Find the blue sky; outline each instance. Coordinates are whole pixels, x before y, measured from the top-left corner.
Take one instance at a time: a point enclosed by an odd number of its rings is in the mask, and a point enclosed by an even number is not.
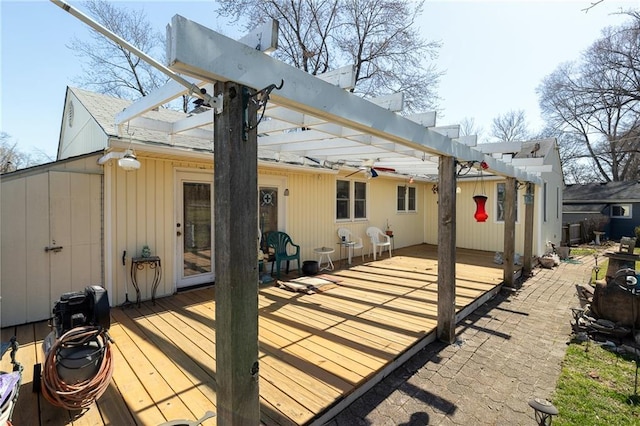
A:
[[[541,80],[563,62],[578,59],[581,52],[599,37],[601,29],[610,25],[618,25],[627,19],[610,14],[622,8],[640,8],[640,0],[613,1],[606,0],[586,13],[582,10],[592,1],[428,1],[420,23],[421,32],[425,37],[442,41],[443,45],[435,65],[446,72],[439,87],[443,114],[438,120],[439,125],[457,124],[464,118],[474,118],[476,125],[488,133],[493,118],[510,110],[525,110],[531,130],[542,126],[538,110],[538,101],[535,91]],[[74,80],[81,72],[81,63],[66,46],[74,36],[82,39],[88,37],[89,30],[87,26],[49,1],[16,1],[0,0],[1,71],[0,130],[9,133],[21,150],[29,153],[42,152],[55,158],[60,128],[66,85],[75,86]],[[154,26],[163,31],[173,15],[178,14],[236,38],[241,33],[228,28],[225,22],[218,20],[214,11],[214,1],[162,1],[116,2],[133,11],[143,9]],[[83,2],[67,0],[74,7],[84,12]]]

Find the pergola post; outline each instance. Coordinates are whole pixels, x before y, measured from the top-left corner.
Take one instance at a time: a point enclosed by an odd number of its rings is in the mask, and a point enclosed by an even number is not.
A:
[[[216,91],[223,93],[223,112],[214,116],[214,186],[215,272],[216,276],[215,295],[216,371],[217,423],[223,425],[256,425],[260,423],[259,389],[258,382],[258,269],[256,235],[257,231],[257,136],[255,127],[256,109],[253,102],[247,102],[247,90],[244,86],[231,82],[216,84]],[[253,130],[248,131],[244,124],[253,123]]]
[[[515,244],[516,199],[516,179],[511,177],[507,177],[505,187],[505,194],[504,207],[505,211],[504,224],[504,251],[503,255],[504,275],[503,280],[505,286],[514,288],[514,266]]]
[[[532,182],[527,182],[526,186],[524,235],[523,271],[523,277],[529,277],[532,271],[533,239],[534,217],[534,186]]]
[[[437,337],[442,341],[450,344],[455,341],[455,303],[456,289],[455,285],[456,247],[456,165],[454,157],[439,156],[438,183],[438,299],[437,310],[438,314]]]

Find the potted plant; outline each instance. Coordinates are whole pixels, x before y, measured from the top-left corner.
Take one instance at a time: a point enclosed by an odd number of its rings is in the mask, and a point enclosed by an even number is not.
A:
[[[393,230],[391,229],[391,225],[389,223],[388,218],[386,222],[386,227],[385,231],[386,235],[393,236]]]

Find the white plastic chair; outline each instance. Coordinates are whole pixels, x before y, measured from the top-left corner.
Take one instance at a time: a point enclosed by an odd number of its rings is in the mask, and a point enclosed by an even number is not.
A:
[[[355,243],[347,247],[348,250],[354,250],[350,253],[354,253],[357,249],[361,250],[362,261],[364,262],[364,256],[363,249],[364,247],[362,237],[354,238],[352,232],[346,228],[338,228],[337,233],[341,241],[354,241]],[[350,255],[349,259],[350,261],[351,257]]]
[[[376,227],[369,227],[366,231],[367,236],[369,236],[371,243],[371,247],[373,250],[373,254],[374,262],[376,259],[376,252],[380,249],[380,256],[382,256],[383,251],[386,246],[389,253],[389,257],[392,258],[391,247],[391,238]]]

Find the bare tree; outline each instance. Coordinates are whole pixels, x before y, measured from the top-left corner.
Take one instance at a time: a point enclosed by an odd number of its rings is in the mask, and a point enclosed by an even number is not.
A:
[[[585,150],[583,141],[579,134],[553,131],[552,133],[557,137],[560,148],[560,158],[565,184],[583,184],[603,181],[602,177],[595,166],[592,158]]]
[[[530,137],[530,133],[527,126],[526,117],[524,110],[513,110],[494,118],[492,122],[492,126],[490,136],[494,141],[503,142],[523,141]]]
[[[413,2],[405,0],[357,0],[351,1],[325,0],[220,0],[218,11],[219,15],[246,22],[245,28],[250,29],[270,18],[280,22],[280,48],[274,55],[280,59],[311,74],[316,75],[347,65],[355,65],[356,85],[353,91],[364,96],[372,97],[398,92],[404,92],[407,111],[421,111],[437,108],[439,100],[436,91],[441,74],[430,61],[436,58],[441,43],[420,38],[415,19],[422,13],[423,2]]]
[[[640,13],[628,13],[632,18],[631,22],[616,28],[603,29],[602,37],[590,46],[583,54],[580,61],[570,62],[561,65],[551,74],[544,79],[538,90],[542,112],[549,125],[561,132],[571,134],[574,142],[576,137],[582,144],[580,151],[584,158],[588,157],[592,168],[597,171],[599,179],[605,181],[616,181],[634,179],[638,174],[637,166],[640,159],[640,61],[640,46],[638,42],[640,35]]]
[[[153,67],[127,50],[93,30],[89,30],[91,34],[91,41],[84,41],[74,37],[67,47],[75,52],[78,57],[84,61],[83,74],[76,79],[76,84],[106,94],[126,99],[135,99],[145,95],[166,82],[167,78]],[[164,58],[164,38],[161,33],[153,29],[143,10],[135,11],[117,7],[105,0],[89,0],[85,5],[90,15],[102,25],[146,53],[155,57]]]
[[[461,136],[477,135],[478,140],[481,138],[484,131],[482,127],[478,127],[475,121],[475,118],[469,117],[464,117],[460,122],[460,132]]]
[[[5,132],[0,132],[0,174],[11,172],[16,170],[50,161],[52,161],[52,159],[42,152],[38,151],[35,155],[26,153],[18,149],[18,143],[13,141],[10,135]]]

